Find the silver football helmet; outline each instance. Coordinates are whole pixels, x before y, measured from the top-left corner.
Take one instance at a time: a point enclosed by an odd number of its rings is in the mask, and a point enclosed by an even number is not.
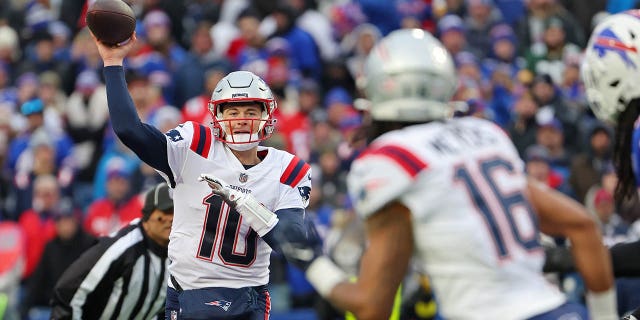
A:
[[[629,101],[640,96],[640,85],[636,82],[640,77],[640,10],[630,10],[607,17],[595,27],[590,37],[581,67],[581,75],[585,84],[587,97],[592,110],[599,119],[615,123],[620,112],[624,111]]]
[[[452,57],[439,41],[426,31],[419,29],[403,29],[392,32],[381,40],[371,51],[366,61],[364,73],[364,91],[371,103],[370,110],[371,117],[375,120],[410,122],[422,122],[450,117],[452,113],[452,109],[448,104],[456,89],[457,81]]]
[[[275,99],[270,89],[267,85],[261,78],[249,71],[236,71],[229,74],[220,80],[213,92],[209,105],[209,110],[212,114],[214,131],[214,135],[216,139],[224,142],[231,148],[237,150],[248,150],[255,146],[261,141],[267,139],[273,133],[276,120],[272,118],[274,112],[277,107]],[[226,103],[243,102],[247,101],[256,102],[262,105],[262,114],[260,119],[223,119],[222,112],[222,108]],[[254,121],[260,121],[257,132],[249,134],[234,134],[231,122],[240,120],[250,120],[253,128]],[[227,127],[231,131],[227,134]]]

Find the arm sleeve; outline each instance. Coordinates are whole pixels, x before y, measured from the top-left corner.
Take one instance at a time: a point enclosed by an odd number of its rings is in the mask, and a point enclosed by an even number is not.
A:
[[[168,162],[167,141],[165,135],[153,126],[141,122],[134,105],[128,90],[124,75],[124,69],[120,66],[109,66],[104,68],[104,73],[107,91],[107,99],[113,130],[121,141],[129,148],[137,154],[140,159],[151,166],[155,169],[165,174],[171,182],[172,186],[175,185],[173,175]]]
[[[282,209],[275,212],[279,219],[278,223],[266,234],[262,238],[272,249],[279,253],[282,253],[280,243],[283,241],[294,243],[305,243],[306,241],[305,223],[304,219],[305,213],[303,208],[290,208],[288,209]]]

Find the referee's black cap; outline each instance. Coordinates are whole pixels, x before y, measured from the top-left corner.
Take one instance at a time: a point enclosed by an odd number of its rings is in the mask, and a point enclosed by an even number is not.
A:
[[[174,207],[173,200],[170,194],[169,190],[169,186],[165,183],[160,183],[146,193],[144,205],[142,209],[143,217],[143,221],[147,221],[153,211],[157,209],[166,213],[172,213],[173,207]]]

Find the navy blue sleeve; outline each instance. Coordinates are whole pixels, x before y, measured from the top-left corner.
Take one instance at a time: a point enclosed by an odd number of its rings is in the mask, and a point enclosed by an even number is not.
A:
[[[305,243],[307,239],[306,234],[305,222],[304,215],[305,217],[304,209],[300,208],[288,208],[286,209],[282,209],[275,212],[279,219],[278,223],[266,234],[262,238],[272,249],[281,254],[282,252],[280,244],[283,240],[292,243]]]
[[[118,138],[129,148],[143,161],[155,169],[166,174],[173,188],[175,185],[174,178],[168,163],[167,142],[164,134],[154,127],[141,122],[129,93],[124,75],[124,70],[122,66],[108,66],[104,68],[108,106],[113,129]]]

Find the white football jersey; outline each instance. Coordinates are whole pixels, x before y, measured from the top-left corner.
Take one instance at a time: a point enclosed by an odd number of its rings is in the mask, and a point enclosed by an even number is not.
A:
[[[311,188],[309,165],[291,154],[272,148],[258,147],[258,153],[264,160],[247,170],[223,143],[214,139],[211,129],[194,122],[187,122],[166,133],[169,163],[176,185],[173,190],[174,216],[168,252],[171,261],[169,270],[184,290],[209,287],[221,287],[236,288],[268,284],[271,248],[242,220],[240,215],[214,194],[206,183],[197,180],[201,173],[209,173],[223,180],[240,192],[249,193],[271,211],[289,208],[306,208]]]
[[[499,127],[488,121],[470,117],[413,126],[382,135],[354,162],[348,177],[349,191],[355,202],[357,212],[365,219],[391,201],[400,201],[411,210],[414,230],[415,249],[414,256],[419,268],[430,277],[441,313],[445,319],[523,319],[554,309],[565,302],[564,294],[545,280],[541,271],[545,256],[538,240],[537,218],[525,196],[526,180],[523,163],[510,140]]]

